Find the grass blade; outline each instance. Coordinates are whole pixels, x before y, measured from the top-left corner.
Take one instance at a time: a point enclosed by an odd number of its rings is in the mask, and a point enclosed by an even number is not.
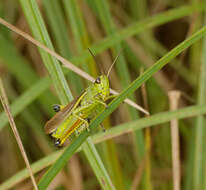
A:
[[[42,93],[46,90],[51,83],[50,79],[47,77],[42,80],[39,81],[31,87],[26,91],[12,103],[11,108],[11,112],[14,117],[22,111],[38,97]],[[0,116],[0,130],[8,123],[8,119],[5,114],[6,113],[1,113]]]
[[[29,25],[34,36],[37,40],[44,44],[49,48],[53,50],[54,49],[51,42],[45,26],[38,8],[36,1],[32,0],[25,1],[21,0],[19,1],[21,5]],[[60,66],[56,59],[46,52],[39,48],[39,51],[44,63],[47,68],[48,72],[49,72],[52,79],[58,95],[62,105],[66,105],[70,99],[71,102],[72,98],[72,95],[69,89],[67,84]]]
[[[204,162],[205,145],[206,130],[205,129],[205,120],[204,116],[199,115],[201,116],[198,116],[195,125],[196,125],[195,130],[195,145],[194,156],[193,175],[193,188],[196,189],[205,189],[203,188],[204,176],[205,176],[204,171]],[[203,105],[206,103],[205,98],[206,88],[205,84],[206,76],[206,38],[205,36],[203,42],[202,59],[200,67],[199,82],[198,97],[197,104],[199,105]],[[206,23],[206,16],[205,14],[204,23]]]
[[[126,123],[117,126],[107,130],[106,132],[102,132],[94,135],[91,140],[95,143],[99,143],[112,138],[129,133],[133,131],[138,130],[145,128],[149,126],[150,127],[168,122],[171,120],[176,119],[182,119],[190,117],[194,117],[200,115],[206,114],[206,106],[204,105],[195,105],[197,106],[192,106],[176,110],[177,111],[169,111],[160,113],[147,117],[136,120]],[[58,158],[61,155],[62,151],[57,151],[32,164],[32,169],[34,173],[36,173],[47,167],[55,162]],[[0,189],[6,189],[10,188],[28,177],[29,177],[28,170],[24,169],[16,174],[0,185]]]
[[[68,19],[70,22],[72,30],[75,40],[77,47],[77,51],[80,52],[89,46],[89,39],[81,11],[78,4],[76,0],[71,0],[69,1],[63,1],[65,9]],[[89,137],[84,143],[82,146],[83,151],[86,156],[89,163],[94,172],[94,173],[98,180],[103,190],[104,189],[114,189],[114,187],[110,178],[99,155],[94,145]],[[92,74],[92,76],[96,76],[97,74],[94,61],[94,60],[90,58],[85,62],[89,64],[84,64],[82,65],[85,71],[90,71],[88,72]],[[103,185],[106,184],[108,185]]]
[[[59,64],[57,62],[54,57],[53,57],[49,54],[45,53],[42,49],[40,49],[40,53],[44,62],[45,66],[46,65],[49,72],[56,88],[59,98],[60,99],[62,104],[64,105],[69,102],[69,99],[71,102],[72,97],[71,92],[70,92],[65,79],[62,71]],[[53,50],[52,44],[51,43],[47,32],[42,19],[36,3],[35,1],[31,0],[26,2],[24,1],[20,1],[28,22],[35,37],[45,44],[51,49]],[[93,171],[97,174],[102,168],[101,160],[98,156],[97,152],[94,151],[95,147],[92,145],[90,146],[90,150],[94,150],[92,155],[88,148],[89,146],[89,142],[87,145],[87,150],[86,150],[88,154],[86,154],[87,157],[90,161],[92,163],[91,159],[96,161],[98,166],[100,166],[98,171]],[[104,189],[114,189],[108,175],[106,175],[106,170],[103,170],[101,174],[102,174],[99,178],[101,177],[100,181],[103,187],[108,187]],[[40,187],[39,185],[40,189],[42,189],[41,185]]]
[[[38,188],[34,177],[33,174],[29,161],[24,148],[19,134],[15,123],[8,104],[8,101],[5,90],[4,91],[3,83],[0,77],[0,98],[5,111],[8,117],[9,122],[15,137],[20,150],[23,158],[25,162],[27,168],[29,172],[31,180],[32,180],[33,185],[36,190],[38,190]]]
[[[170,61],[180,53],[197,41],[206,34],[206,27],[203,27],[203,28],[181,43],[173,49],[158,61],[151,67],[148,69],[139,77],[130,84],[128,88],[127,88],[109,104],[108,108],[101,113],[90,125],[91,130],[101,124],[102,121],[117,108],[120,103],[122,103],[125,98],[132,93],[139,87],[149,79],[152,75],[158,71]],[[90,134],[86,131],[79,136],[80,137],[71,143],[71,144],[64,152],[55,163],[42,178],[39,184],[39,188],[41,189],[45,189],[56,175],[64,166],[77,149],[86,139],[89,135]]]

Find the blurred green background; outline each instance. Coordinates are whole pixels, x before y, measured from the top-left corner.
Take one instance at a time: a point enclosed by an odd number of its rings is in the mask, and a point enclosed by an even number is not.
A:
[[[190,0],[61,0],[0,0],[0,17],[24,31],[80,68],[94,77],[98,76],[102,70],[106,73],[119,51],[120,55],[109,77],[111,87],[120,92],[124,89],[143,72],[173,48],[204,26],[204,12],[205,6],[204,1]],[[66,104],[81,93],[90,83],[73,72],[66,69],[54,58],[17,34],[0,25],[0,73],[23,144],[30,162],[34,164],[35,177],[38,182],[46,170],[57,158],[59,154],[51,139],[45,134],[43,129],[45,122],[55,114],[51,105],[59,103]],[[103,176],[114,185],[114,189],[167,190],[175,189],[173,185],[172,144],[170,123],[166,122],[162,124],[154,125],[151,120],[151,127],[126,134],[124,130],[120,131],[120,136],[108,140],[100,139],[101,143],[95,146],[98,152],[93,158],[101,158],[102,162],[97,160],[95,164],[104,163],[100,170],[92,167],[92,157],[88,147],[95,147],[89,140],[85,143],[82,152],[74,155],[63,169],[55,178],[47,189],[67,190],[94,190],[104,188],[99,179],[102,170],[107,169]],[[163,69],[158,72],[129,98],[149,111],[151,115],[170,110],[171,103],[168,98],[168,93],[172,90],[179,90],[181,95],[177,109],[193,105],[205,105],[206,55],[205,40],[201,39],[173,60]],[[205,121],[204,117],[200,115],[189,119],[178,120],[180,151],[181,189],[188,190],[196,189],[201,190],[206,189],[205,175],[206,177]],[[21,172],[25,165],[1,105],[0,122],[0,189],[33,189],[32,184],[25,170]],[[107,130],[136,120],[147,116],[126,104],[122,104],[103,124]],[[89,47],[96,56],[97,64],[89,53]],[[100,129],[91,133],[104,133]],[[96,135],[93,142],[99,142]]]

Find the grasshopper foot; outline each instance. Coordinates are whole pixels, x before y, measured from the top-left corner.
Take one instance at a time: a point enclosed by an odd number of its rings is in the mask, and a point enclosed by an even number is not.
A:
[[[87,118],[85,119],[87,123],[86,126],[86,128],[88,132],[90,131],[89,126],[89,124],[91,120],[90,118]]]
[[[60,139],[56,139],[54,143],[56,147],[60,147],[61,141],[60,143]]]
[[[100,124],[101,127],[104,133],[106,130],[102,124]]]

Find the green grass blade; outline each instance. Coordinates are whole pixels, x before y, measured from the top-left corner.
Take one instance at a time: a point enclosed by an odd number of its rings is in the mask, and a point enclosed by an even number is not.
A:
[[[109,189],[113,190],[117,189],[113,186],[113,183],[110,178],[106,169],[101,159],[99,154],[96,149],[91,139],[91,137],[88,137],[86,142],[83,143],[81,147],[89,162],[103,190],[104,189]]]
[[[166,18],[166,15],[169,14],[169,15],[172,14],[176,15],[176,16],[172,18],[175,19],[180,18],[182,17],[191,14],[195,11],[199,11],[203,10],[203,5],[205,4],[197,4],[197,6],[187,6],[176,9],[163,13],[156,15],[156,17],[160,17]],[[110,36],[101,41],[96,45],[94,45],[90,48],[95,52],[99,53],[103,51],[105,49],[112,46],[113,45],[113,41],[112,36]],[[84,53],[77,57],[77,56],[72,59],[75,62],[79,60],[79,59],[84,60],[89,57],[92,56],[87,52],[89,51],[85,51]],[[151,28],[151,26],[149,25],[155,26],[162,24],[162,23],[157,22],[156,25],[153,24],[152,21],[154,19],[150,19],[151,23],[150,22],[146,23],[145,21],[145,24],[143,28],[146,29]],[[49,87],[50,83],[48,81],[47,85],[45,84],[43,84],[45,79],[40,79],[39,84],[45,86],[45,90]],[[128,30],[130,30],[131,26],[127,28],[122,30],[122,32]],[[24,109],[23,104],[21,104],[20,106],[19,104],[19,109]],[[39,96],[39,94],[43,92],[37,90],[36,95]],[[124,36],[120,36],[122,37],[118,40],[122,40],[125,38],[125,34]],[[171,21],[166,19],[165,18],[164,23]],[[0,129],[1,129],[3,125],[0,124]],[[65,69],[66,73],[67,72],[69,71]],[[180,16],[176,17],[178,15]],[[117,40],[116,44],[118,42]],[[105,48],[100,48],[103,47]],[[20,112],[16,113],[17,114]],[[158,20],[157,18],[155,20],[157,19]],[[40,82],[41,81],[43,82]]]
[[[53,163],[57,159],[61,152],[62,151],[57,151],[59,152],[55,152],[46,157],[45,157],[40,160],[36,162],[31,165],[32,169],[32,170],[34,174],[42,170],[42,169],[47,167]],[[2,190],[6,190],[11,188],[23,180],[29,177],[29,173],[28,173],[27,169],[23,169],[23,170],[17,173],[6,181],[4,183],[0,184],[0,189]],[[45,167],[42,167],[43,166]]]
[[[160,113],[147,117],[136,120],[116,126],[104,132],[99,133],[92,136],[92,141],[95,143],[99,143],[108,139],[114,138],[124,134],[129,133],[132,131],[139,130],[147,127],[151,127],[155,125],[159,125],[168,122],[173,119],[182,119],[196,116],[206,114],[206,106],[204,105],[195,105],[197,106],[192,106],[184,108],[174,111],[169,111]],[[58,151],[56,152],[51,154],[32,164],[32,169],[34,173],[36,173],[47,167],[56,161],[62,152],[63,151]],[[10,178],[0,185],[0,189],[5,190],[3,189],[8,189],[25,179],[29,177],[29,172],[25,169],[22,170]]]
[[[67,30],[66,24],[64,20],[64,15],[60,5],[59,1],[55,0],[54,1],[46,0],[41,1],[43,2],[44,9],[49,22],[49,25],[51,29],[55,40],[60,54],[65,58],[68,59],[72,56],[72,54],[70,46],[70,40],[68,35]],[[54,15],[55,12],[55,17]]]
[[[56,157],[43,157],[52,151],[48,146],[43,129],[44,122],[48,114],[55,114],[49,105],[60,102],[65,105],[72,97],[61,69],[65,68],[46,53],[41,62],[38,52],[31,50],[37,48],[29,41],[25,40],[20,36],[1,25],[0,38],[0,64],[0,74],[4,78],[10,100],[14,106],[13,110],[16,116],[17,123],[31,160],[35,161],[42,158],[45,162],[35,166],[36,177],[41,173],[36,171],[45,168],[43,174],[51,166],[45,175],[47,179],[39,177],[41,189],[47,189],[49,184],[60,170],[60,183],[55,183],[55,189],[67,188],[68,183],[83,187],[85,189],[95,189],[102,183],[102,189],[130,189],[137,185],[139,189],[149,189],[144,184],[149,154],[144,156],[141,163],[136,158],[136,166],[132,147],[134,142],[130,135],[146,130],[152,130],[152,153],[156,157],[151,157],[152,169],[152,182],[155,188],[162,189],[172,189],[171,176],[167,174],[171,164],[170,139],[167,120],[174,119],[179,119],[195,115],[195,118],[180,120],[180,134],[185,150],[182,154],[182,185],[183,190],[200,189],[205,189],[204,172],[206,168],[206,150],[204,140],[206,131],[203,126],[205,119],[201,119],[205,111],[204,96],[204,73],[199,71],[204,62],[204,42],[198,39],[206,35],[205,28],[200,29],[206,5],[204,0],[201,4],[194,0],[190,0],[190,4],[186,4],[184,0],[163,2],[164,1],[152,2],[145,6],[141,16],[141,20],[137,22],[138,16],[132,6],[132,0],[125,2],[108,2],[91,1],[92,10],[87,6],[86,2],[71,0],[72,1],[44,0],[40,4],[35,0],[20,1],[8,0],[0,4],[0,22],[4,24],[3,17],[18,28],[28,31],[29,27],[25,25],[24,12],[26,12],[29,23],[33,26],[30,33],[47,46],[54,42],[55,51],[82,68],[92,57],[86,49],[89,45],[95,55],[110,47],[115,55],[122,45],[128,44],[127,48],[122,51],[123,55],[119,59],[123,72],[119,76],[124,79],[123,89],[119,87],[121,82],[115,74],[111,86],[120,90],[125,89],[121,95],[113,100],[107,109],[92,123],[88,132],[86,130],[71,143],[72,147],[65,147],[65,152],[56,153]],[[2,170],[1,175],[2,183],[0,187],[14,189],[19,181],[26,178],[27,174],[19,172],[22,163],[10,132],[5,126],[6,121],[1,122],[5,116],[3,111],[0,115],[0,143],[6,148],[2,153],[1,166]],[[133,120],[128,122],[133,115],[127,111],[126,122],[122,122],[124,118],[119,118],[119,110],[124,117],[121,111],[125,104],[115,113],[111,114],[125,97],[135,94],[139,101],[144,102],[136,90],[146,81],[146,85],[150,114],[159,113],[146,118]],[[168,108],[168,102],[165,92],[172,87],[182,90],[186,105],[197,104],[196,106],[188,107],[172,112],[158,113]],[[91,136],[98,125],[108,115],[113,119],[111,123],[124,123],[114,126],[111,130]],[[79,80],[82,86],[88,82],[70,70],[63,73],[69,75],[68,79],[69,85],[76,96],[81,92],[75,89],[76,79],[70,80],[72,72]],[[80,163],[68,164],[68,159],[84,147],[86,157],[81,158]],[[73,36],[65,47],[69,44],[78,57],[66,55],[66,49],[60,51],[68,36]],[[38,74],[44,61],[52,80],[40,78]],[[45,16],[45,23],[51,36],[51,43],[47,40],[49,38],[37,5],[41,6],[42,15]],[[107,64],[106,60],[111,58],[111,54],[102,54],[101,59],[103,66]],[[143,63],[148,69],[141,77],[138,73]],[[99,17],[95,20],[95,13],[91,12],[98,3]],[[104,142],[96,146],[102,153],[100,158],[92,143]],[[87,44],[84,31],[88,33],[87,38],[94,40],[95,44]],[[59,98],[54,95],[49,88],[53,84]],[[168,50],[188,37],[186,40],[167,54]],[[72,18],[72,23],[67,17],[67,10],[71,10]],[[124,55],[128,65],[129,75],[124,66]],[[104,151],[102,144],[107,144],[107,157]],[[66,10],[63,2],[67,2],[71,6]],[[161,56],[165,56],[157,62],[159,66],[153,65]],[[166,68],[161,69],[167,62],[171,62]],[[134,5],[145,0],[135,0]],[[130,77],[136,80],[130,85]],[[88,166],[86,156],[93,167]],[[69,170],[64,170],[65,165],[69,165]],[[89,24],[82,27],[84,20]],[[113,18],[119,27],[117,31]],[[73,29],[79,29],[74,36]],[[41,53],[48,51],[41,47]],[[25,186],[23,181],[18,187]],[[39,86],[31,90],[38,82]],[[105,35],[104,40],[97,40]],[[161,80],[160,75],[168,80]],[[187,45],[189,50],[183,52]],[[158,80],[160,87],[154,83]],[[22,3],[25,8],[18,7]],[[120,163],[117,168],[116,159]],[[137,19],[131,20],[128,15],[132,17]],[[64,37],[60,36],[63,29]],[[78,42],[83,48],[78,48]],[[5,165],[9,160],[10,166]],[[75,173],[80,174],[77,179]],[[177,59],[172,58],[178,54]],[[115,63],[116,68],[121,68]],[[199,81],[199,89],[196,88]],[[78,163],[79,154],[76,158]],[[116,152],[113,145],[117,147]],[[12,179],[7,177],[13,175]],[[43,80],[48,80],[47,84]],[[193,100],[197,97],[197,101]]]
[[[145,71],[142,75],[132,82],[128,88],[124,90],[121,94],[110,103],[108,109],[106,109],[93,123],[92,121],[91,127],[100,124],[106,116],[107,116],[115,110],[118,106],[128,95],[132,93],[151,77],[152,75],[158,71],[164,66],[171,60],[175,57],[180,53],[197,41],[206,34],[206,27],[203,27],[203,28],[184,41],[174,48],[159,60],[151,67]]]
[[[183,6],[179,8],[177,8],[161,13],[149,18],[147,18],[141,21],[138,21],[123,29],[119,31],[119,32],[105,38],[101,41],[90,47],[91,51],[96,53],[97,54],[109,48],[123,40],[131,36],[136,35],[147,30],[175,20],[192,14],[192,13],[205,10],[205,4],[203,3],[196,3],[198,4],[193,4],[189,6]],[[76,63],[80,63],[87,58],[91,56],[88,51],[84,51],[79,57],[74,57],[69,61]]]
[[[32,131],[36,137],[36,138],[38,142],[41,146],[40,148],[44,147],[45,148],[41,149],[45,153],[50,151],[45,151],[46,149],[48,150],[51,148],[47,145],[49,145],[45,138],[45,134],[43,130],[42,129],[43,123],[43,119],[38,116],[36,118],[37,113],[40,113],[36,111],[38,110],[34,110],[32,106],[30,106],[30,107],[21,111],[20,117],[22,121],[25,121],[26,125],[27,126],[31,127]],[[10,84],[8,80],[4,82],[5,88],[7,92],[10,102],[15,102],[13,101],[17,100],[17,95],[16,91],[12,88],[11,83]],[[1,113],[0,116],[1,118]]]
[[[154,60],[155,60],[157,55],[162,56],[168,52],[167,48],[154,37],[151,34],[143,37],[142,35],[138,36],[138,40],[143,41],[143,44],[149,52],[147,53],[151,55],[147,55],[152,57],[150,58]],[[189,69],[184,67],[179,60],[175,59],[174,60],[173,62],[176,64],[171,64],[170,66],[185,80],[192,86],[195,87],[196,85],[196,76],[192,75],[191,74],[189,70]],[[118,6],[117,9],[118,7],[117,11],[118,11],[125,16],[121,18],[123,21],[123,22],[131,24],[135,22],[136,19],[133,18],[127,15],[127,14],[123,9]],[[145,15],[143,18],[146,17]],[[138,1],[140,0],[136,0]],[[144,34],[145,36],[145,33]]]
[[[44,44],[49,48],[53,50],[53,47],[48,34],[45,26],[38,8],[36,1],[32,0],[25,1],[23,0],[19,0],[29,25],[33,34],[35,38],[36,39]],[[64,105],[68,103],[69,99],[71,101],[73,97],[68,87],[62,71],[60,66],[55,58],[41,49],[39,49],[40,54],[46,67],[49,72],[52,79],[58,95],[62,104]]]
[[[63,1],[65,6],[65,10],[69,21],[70,21],[72,31],[74,35],[76,44],[77,44],[77,51],[80,52],[89,46],[89,39],[82,15],[78,4],[76,0],[71,0],[69,1]],[[87,158],[103,190],[104,189],[114,189],[110,178],[108,174],[95,147],[92,143],[90,138],[87,139],[87,140],[82,146],[83,151]],[[94,60],[90,58],[85,62],[88,62],[88,66],[87,64],[81,65],[83,66],[84,70],[88,71],[94,76],[96,76],[97,72],[94,72],[95,65]],[[103,185],[106,184],[108,185]]]
[[[48,0],[44,0],[43,3],[46,15],[48,19],[50,28],[56,42],[60,55],[67,59],[70,59],[72,55],[72,54],[70,46],[70,40],[67,32],[67,28],[63,12],[61,9],[60,1],[56,0],[52,1]],[[69,83],[72,89],[74,89],[77,94],[80,94],[83,89],[83,86],[82,82],[79,77],[75,73],[71,72],[70,72],[68,76],[68,81],[71,83]],[[53,14],[55,11],[55,17],[54,14]]]
[[[132,93],[145,82],[155,73],[158,71],[170,61],[180,53],[190,46],[196,42],[206,34],[206,27],[203,27],[203,28],[181,43],[173,49],[153,65],[153,66],[148,69],[139,77],[130,84],[128,88],[127,88],[109,104],[108,108],[101,113],[90,125],[91,130],[92,129],[96,127],[101,124],[101,123],[108,115],[112,113],[125,98]],[[40,181],[39,186],[40,189],[44,189],[48,186],[51,181],[64,166],[77,149],[86,139],[89,135],[90,134],[86,131],[85,131],[74,141],[71,144],[64,152],[51,168],[48,171],[43,177]]]
[[[158,113],[148,117],[143,118],[122,124],[117,126],[110,129],[104,133],[99,133],[94,135],[92,138],[96,143],[98,143],[111,138],[117,137],[124,134],[129,133],[133,131],[142,129],[148,127],[153,127],[151,126],[162,124],[168,122],[173,119],[181,119],[198,115],[202,115],[204,114],[206,110],[206,106],[204,105],[194,105],[196,106],[191,106],[177,110],[178,111],[171,111]]]
[[[204,162],[205,145],[206,145],[205,141],[206,133],[205,124],[205,120],[204,116],[199,115],[201,116],[198,116],[195,125],[195,146],[194,157],[193,176],[193,188],[196,189],[204,189],[203,186],[203,182],[205,177],[204,168]],[[205,105],[206,101],[205,102],[206,87],[205,83],[206,79],[206,37],[204,37],[203,44],[202,57],[202,61],[200,67],[199,86],[198,93],[198,97],[197,104],[200,105]],[[206,22],[206,14],[205,16],[205,24]]]
[[[147,89],[148,99],[150,102],[150,113],[155,113],[161,111],[166,108],[167,102],[167,98],[165,93],[158,83],[157,82],[153,76],[147,83],[148,88]],[[145,65],[143,65],[136,55],[126,43],[124,43],[124,49],[127,56],[127,58],[133,69],[137,72],[139,72],[141,68],[144,68],[144,70],[146,69]],[[161,99],[161,102],[159,102],[155,101],[157,96]]]
[[[132,17],[137,20],[140,19],[144,18],[145,15],[146,17],[147,13],[147,1],[141,0],[129,0],[129,7],[131,14]]]
[[[11,112],[14,117],[19,113],[24,110],[24,108],[34,101],[38,96],[46,90],[51,83],[49,79],[50,78],[43,78],[45,79],[41,80],[35,84],[19,97],[14,101],[10,107],[11,108]],[[8,120],[5,114],[6,113],[1,113],[0,116],[0,131],[8,122]]]
[[[49,48],[53,49],[53,48],[48,35],[42,19],[36,3],[35,1],[31,0],[31,1],[24,2],[26,1],[20,1],[30,26],[35,37],[37,39],[46,44]],[[45,65],[46,65],[49,72],[53,81],[62,104],[66,104],[70,100],[71,100],[72,96],[67,85],[62,71],[56,60],[52,57],[44,52],[44,51],[40,50],[41,55]],[[108,176],[104,175],[104,177],[102,174],[100,181],[103,186],[103,187],[107,187],[104,189],[113,189],[111,182],[108,177]],[[93,154],[88,157],[87,157],[90,161],[92,157],[96,161],[100,162],[100,157],[99,159],[96,152],[93,153],[95,154]],[[105,175],[105,170],[101,173]],[[91,145],[93,149],[91,150],[95,149],[93,145]],[[94,173],[98,174],[98,170]],[[40,189],[42,188],[40,184]],[[92,156],[96,156],[95,158]]]
[[[29,88],[38,81],[39,77],[37,75],[32,69],[25,59],[21,56],[20,55],[15,48],[14,45],[11,40],[7,39],[6,38],[6,37],[1,34],[0,35],[0,56],[2,60],[2,62],[16,78],[19,83],[20,83],[22,88],[25,89]],[[47,105],[51,105],[55,102],[57,102],[57,100],[48,89],[46,93],[41,96],[37,99],[40,103],[45,111],[51,115],[52,113],[53,115],[51,108]]]
[[[111,15],[110,13],[109,4],[106,0],[104,1],[92,0],[88,0],[88,2],[95,12],[99,17],[100,20],[107,35],[111,35],[117,32],[116,28]],[[130,83],[131,82],[130,75],[127,65],[126,60],[124,55],[124,51],[122,51],[119,56],[115,64],[115,65],[119,78],[122,89],[126,88]],[[106,157],[111,159],[111,161],[107,159],[108,164],[107,164],[110,169],[112,175],[112,173],[117,173],[113,176],[113,180],[114,182],[116,187],[120,190],[125,188],[123,182],[123,174],[120,165],[119,160],[117,154],[115,158],[112,158],[112,152],[111,155],[108,151],[109,156]],[[141,160],[142,157],[143,159],[144,153],[144,143],[142,131],[139,131],[131,136],[135,138],[134,142],[136,142],[135,145],[135,150],[138,150],[138,154],[136,154],[137,159]],[[125,108],[128,109],[131,119],[135,119],[138,118],[138,111],[133,108],[129,106]],[[120,43],[114,46],[112,50],[113,50],[113,58],[114,60],[117,55],[122,49],[122,44]],[[116,148],[115,144],[110,141],[110,144],[111,148],[109,148],[109,144],[107,144],[108,150],[113,150]],[[116,164],[112,164],[112,160],[116,160]],[[133,99],[134,101],[134,97],[132,94],[129,98]]]
[[[80,9],[79,4],[78,2],[74,0],[70,0],[70,1],[65,0],[63,1],[64,5],[66,14],[68,19],[70,23],[71,29],[73,33],[75,40],[75,41],[77,48],[77,52],[81,52],[85,49],[87,49],[90,45],[90,43],[88,33],[86,27],[86,25],[83,18],[82,12]],[[90,54],[90,57],[86,60],[83,61],[82,67],[85,71],[90,73],[91,74],[96,77],[97,76],[96,65],[93,59]]]

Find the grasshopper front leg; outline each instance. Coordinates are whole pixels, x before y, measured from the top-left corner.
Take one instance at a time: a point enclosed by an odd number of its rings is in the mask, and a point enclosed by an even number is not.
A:
[[[113,95],[108,96],[106,100],[112,99],[117,97],[118,95],[117,94],[113,94]]]
[[[95,98],[95,102],[96,102],[102,105],[106,108],[107,108],[107,104],[104,102],[100,100],[96,99]]]
[[[80,113],[84,111],[90,107],[90,105],[85,105],[87,106],[84,106],[78,109],[72,113],[72,115],[80,120],[85,124],[88,131],[90,131],[89,128],[89,121],[86,119],[85,119],[78,115],[78,113]]]
[[[86,125],[86,129],[89,131],[90,131],[89,128],[89,124],[87,120],[85,119],[84,119],[76,114],[73,114],[73,116],[80,120]]]

